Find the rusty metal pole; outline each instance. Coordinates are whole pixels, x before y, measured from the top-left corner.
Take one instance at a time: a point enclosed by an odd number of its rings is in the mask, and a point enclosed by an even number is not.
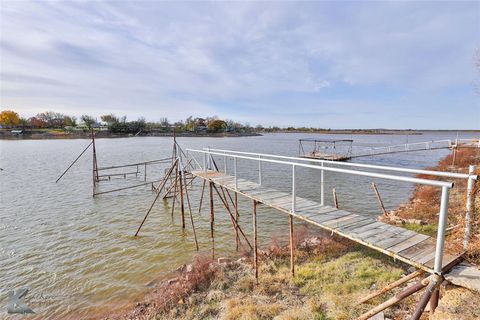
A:
[[[337,197],[336,190],[335,188],[332,189],[333,195],[333,199],[335,208],[339,209],[338,208],[338,201]]]
[[[93,185],[92,190],[92,196],[95,197],[96,178],[96,154],[95,137],[94,133],[93,128],[91,128],[92,144],[93,148],[92,149],[92,181]]]
[[[206,184],[206,180],[204,178],[203,182],[201,194],[200,200],[198,213],[200,214],[201,212],[202,204],[203,202],[204,192]]]
[[[443,280],[443,277],[440,275],[435,275],[428,285],[426,289],[426,290],[418,303],[414,312],[411,318],[411,320],[419,320],[422,315],[427,304],[430,300],[432,296],[432,295],[438,288]]]
[[[256,217],[257,201],[253,200],[253,230],[254,236],[253,234],[254,250],[254,262],[255,274],[256,282],[257,286],[259,284],[258,277],[258,254],[257,235],[257,222]]]
[[[209,182],[209,187],[210,207],[210,231],[211,235],[212,251],[212,258],[214,261],[215,257],[215,249],[214,230],[214,209],[213,190],[213,182]]]
[[[294,277],[295,273],[294,260],[294,232],[293,221],[293,217],[290,213],[289,218],[289,226],[290,246],[290,264],[292,277]]]
[[[439,300],[440,296],[440,289],[441,288],[437,287],[432,294],[432,296],[430,300],[430,312],[433,317],[433,315],[438,305]]]
[[[376,185],[375,182],[372,182],[372,187],[375,193],[380,207],[382,211],[384,216],[386,216],[388,215],[385,208],[382,200],[379,193]]]
[[[185,214],[184,201],[183,186],[183,182],[181,176],[182,173],[180,172],[179,186],[180,192],[180,200],[181,212],[182,226],[182,230],[185,230]]]
[[[88,145],[79,155],[69,166],[59,177],[55,182],[57,183],[66,173],[78,160],[88,149],[93,143],[93,141],[91,141]]]
[[[178,163],[175,170],[175,175],[174,190],[172,206],[171,214],[172,218],[174,217],[174,213],[176,198],[177,192],[178,174]]]
[[[236,232],[236,251],[240,250],[239,249],[239,245],[240,239],[238,230],[238,226],[239,222],[238,223],[239,218],[238,203],[238,195],[236,191],[234,197],[235,216],[236,226],[235,230]],[[228,189],[227,192],[228,194]]]

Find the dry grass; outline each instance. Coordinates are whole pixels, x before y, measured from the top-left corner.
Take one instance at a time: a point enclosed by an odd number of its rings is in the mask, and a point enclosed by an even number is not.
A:
[[[419,219],[427,223],[427,226],[405,226],[416,231],[429,234],[434,236],[438,219],[440,192],[439,188],[424,186],[418,186],[415,191],[410,202],[395,212],[396,216],[406,219]],[[455,186],[450,192],[449,209],[448,226],[451,230],[447,236],[447,249],[458,253],[463,251],[463,239],[464,237],[467,184],[465,179],[454,180]],[[480,149],[459,149],[456,156],[455,166],[452,166],[453,155],[451,154],[441,160],[437,166],[429,169],[443,171],[452,171],[468,173],[468,165],[477,165],[477,174],[480,175]],[[474,207],[474,214],[472,217],[472,236],[470,244],[465,256],[468,261],[475,264],[480,265],[480,215],[478,211],[480,207],[480,191],[478,181],[473,189],[476,196],[476,201]],[[421,178],[437,179],[439,178],[425,175],[417,175]]]

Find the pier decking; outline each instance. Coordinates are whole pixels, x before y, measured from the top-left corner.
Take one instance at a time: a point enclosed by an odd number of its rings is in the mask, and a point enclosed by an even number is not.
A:
[[[235,187],[235,177],[218,171],[208,170],[206,175],[204,170],[192,171],[193,175],[240,194],[288,215],[288,214],[316,226],[357,242],[395,258],[422,270],[433,273],[434,264],[436,239],[419,233],[378,221],[374,217],[338,209],[327,205],[322,205],[317,202],[296,196],[295,212],[291,212],[292,194],[268,188],[263,187],[256,183],[243,179],[238,178]],[[444,252],[442,268],[448,267],[457,261],[460,256]]]
[[[311,152],[307,152],[299,153],[301,157],[316,159],[339,161],[345,161],[350,159],[363,157],[383,155],[411,152],[434,150],[449,149],[453,150],[459,148],[480,148],[480,139],[457,139],[455,140],[442,140],[419,142],[409,143],[396,145],[376,147],[359,147],[355,149],[349,148],[347,152],[331,153],[322,152],[316,148]],[[302,139],[301,141],[306,141],[306,139]],[[314,142],[318,140],[310,140]]]

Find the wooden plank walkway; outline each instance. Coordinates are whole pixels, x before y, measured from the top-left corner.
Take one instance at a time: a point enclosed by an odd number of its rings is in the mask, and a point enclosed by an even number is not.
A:
[[[342,210],[303,198],[296,196],[296,212],[291,215],[297,218],[381,252],[422,270],[433,273],[433,268],[435,252],[435,238],[402,228],[378,221],[374,217]],[[218,185],[233,191],[284,213],[291,214],[292,193],[283,192],[273,189],[266,188],[255,183],[244,179],[237,179],[238,190],[235,190],[235,184],[234,177],[217,171],[208,171],[206,179]],[[442,265],[447,267],[460,256],[445,252]],[[205,179],[205,171],[192,171],[193,175]]]

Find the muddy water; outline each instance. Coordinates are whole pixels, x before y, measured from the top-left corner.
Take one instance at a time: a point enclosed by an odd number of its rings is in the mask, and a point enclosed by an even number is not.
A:
[[[191,259],[195,251],[188,222],[186,232],[182,232],[179,210],[172,218],[170,204],[159,201],[138,238],[133,235],[154,196],[148,186],[92,198],[91,165],[91,154],[87,153],[58,184],[55,179],[88,143],[88,140],[39,140],[0,141],[0,215],[0,318],[24,319],[24,316],[9,316],[5,313],[7,302],[7,292],[12,289],[29,288],[25,301],[37,313],[33,318],[65,318],[73,315],[83,317],[109,306],[127,302],[130,298],[146,290],[148,283]],[[171,138],[153,138],[99,139],[97,144],[99,166],[136,162],[171,156]],[[296,155],[298,148],[297,139],[306,135],[294,134],[270,134],[260,137],[224,138],[179,138],[179,143],[185,148],[211,147],[287,155]],[[371,178],[326,174],[326,190],[337,189],[340,206],[345,209],[374,215],[379,214],[374,195],[370,188]],[[433,165],[448,152],[443,150],[363,158],[355,161],[361,162],[421,168]],[[267,243],[273,234],[281,238],[287,237],[287,218],[278,212],[259,206],[258,221],[261,243]],[[377,181],[387,209],[392,209],[408,199],[413,185],[397,182]],[[209,220],[207,211],[197,214],[201,185],[198,180],[190,192],[201,252],[209,249]],[[220,254],[232,254],[233,237],[230,221],[222,207],[216,207],[216,240]],[[263,183],[284,190],[290,190],[291,168],[277,165],[264,165]],[[298,171],[298,195],[315,200],[319,198],[318,171],[302,169]],[[353,138],[358,145],[388,145],[406,142],[407,136],[373,135],[346,136],[322,136],[326,138]],[[142,173],[137,176],[119,177],[100,184],[99,191],[143,182],[143,168],[139,168]],[[251,232],[251,202],[240,198],[241,224],[247,233]],[[456,134],[427,134],[408,137],[408,142],[455,138]],[[257,176],[255,168],[239,161],[239,176],[254,180]],[[166,168],[160,164],[147,168],[147,179],[159,179]],[[326,202],[331,203],[331,194],[326,192]],[[471,137],[467,133],[459,137]]]

